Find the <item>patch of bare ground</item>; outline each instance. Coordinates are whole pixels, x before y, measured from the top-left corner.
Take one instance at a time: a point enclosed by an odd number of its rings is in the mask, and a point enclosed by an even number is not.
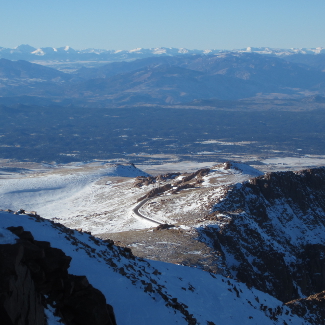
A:
[[[223,273],[220,264],[222,263],[221,258],[215,251],[211,249],[205,244],[197,240],[198,235],[196,231],[192,229],[189,231],[176,227],[172,227],[168,229],[157,230],[156,228],[145,230],[131,231],[115,233],[105,233],[97,235],[98,238],[114,240],[115,244],[131,248],[134,255],[139,257],[171,263],[178,264],[200,268],[213,273]]]

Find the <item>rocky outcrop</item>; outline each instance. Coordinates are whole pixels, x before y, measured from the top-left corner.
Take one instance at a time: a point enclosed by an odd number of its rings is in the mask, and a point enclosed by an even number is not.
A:
[[[134,187],[141,188],[143,186],[147,186],[156,182],[156,178],[151,176],[147,177],[142,176],[137,176],[133,185]]]
[[[24,254],[24,248],[20,245],[13,245],[7,244],[5,245],[0,245],[0,314],[1,324],[8,325],[14,324],[21,325],[29,324],[38,325],[46,325],[43,303],[42,305],[42,296],[36,291],[34,282],[31,277],[31,273],[27,266],[22,263],[22,261]]]
[[[151,190],[146,194],[138,199],[137,202],[139,202],[145,199],[154,197],[171,189],[172,187],[172,185],[170,184],[166,184],[166,185],[159,187],[155,188]]]
[[[112,307],[106,304],[105,296],[98,290],[92,287],[85,276],[77,276],[69,274],[68,270],[71,258],[67,256],[59,249],[51,247],[49,242],[39,241],[34,240],[32,234],[21,227],[9,227],[8,229],[19,237],[16,244],[10,245],[0,245],[0,314],[1,324],[10,325],[41,325],[46,324],[44,312],[44,307],[48,304],[55,307],[57,314],[66,325],[116,325],[114,313]]]
[[[176,194],[180,191],[184,189],[196,188],[198,184],[196,183],[192,184],[190,183],[187,183],[180,185],[176,187],[176,188],[172,190],[171,194]]]
[[[151,184],[153,184],[157,182],[165,182],[168,180],[173,179],[181,174],[179,173],[168,173],[166,174],[162,174],[155,177],[151,176],[146,177],[144,176],[140,176],[136,177],[135,181],[133,186],[136,187],[140,188],[143,186],[147,186]]]
[[[161,186],[155,188],[151,190],[145,195],[139,198],[136,202],[139,202],[147,198],[151,198],[156,196],[173,188],[171,194],[176,194],[180,191],[184,189],[197,188],[203,181],[203,177],[207,175],[211,169],[207,168],[205,169],[200,169],[193,173],[187,174],[173,173],[169,173],[164,175],[160,175],[156,177],[137,177],[135,181],[134,186],[140,188],[145,185],[153,184],[160,181],[165,182],[178,176],[184,176],[179,180],[174,181],[171,183],[167,183]]]
[[[271,173],[234,186],[230,188],[224,198],[215,204],[212,210],[212,220],[216,221],[214,226],[207,226],[200,229],[201,239],[213,247],[219,257],[221,272],[228,274],[249,285],[268,293],[285,302],[300,298],[301,295],[309,296],[325,290],[325,239],[323,235],[325,230],[325,167],[294,172],[281,172]]]
[[[177,186],[181,184],[184,184],[194,179],[195,178],[198,180],[202,179],[202,177],[207,175],[210,171],[209,167],[204,169],[200,169],[195,172],[192,173],[185,176],[180,180],[174,183],[174,184],[172,185]]]
[[[159,230],[163,230],[172,228],[176,227],[173,225],[165,224],[161,224],[154,229],[154,230],[159,231]]]
[[[325,324],[325,291],[322,292],[303,299],[298,299],[285,304],[290,307],[294,312],[296,314],[312,324],[323,325]]]

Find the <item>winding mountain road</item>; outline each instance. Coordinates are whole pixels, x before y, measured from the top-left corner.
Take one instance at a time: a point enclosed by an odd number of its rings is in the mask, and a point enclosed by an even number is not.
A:
[[[150,200],[151,199],[147,198],[143,200],[139,203],[132,209],[132,213],[133,213],[137,216],[151,222],[156,224],[160,225],[163,224],[159,222],[150,218],[146,217],[139,212],[139,210],[146,202]]]

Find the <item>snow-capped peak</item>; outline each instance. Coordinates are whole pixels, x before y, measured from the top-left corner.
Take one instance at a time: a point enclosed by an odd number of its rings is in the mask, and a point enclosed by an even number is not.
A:
[[[44,56],[45,54],[45,52],[41,49],[40,48],[36,50],[30,53],[33,54],[40,56]]]
[[[139,52],[143,49],[141,48],[135,48],[137,49],[133,49],[129,51],[130,53]]]

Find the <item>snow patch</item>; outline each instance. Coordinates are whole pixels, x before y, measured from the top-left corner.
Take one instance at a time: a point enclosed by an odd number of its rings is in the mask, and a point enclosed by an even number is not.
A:
[[[0,227],[0,244],[15,244],[18,237],[15,235],[10,231],[9,230],[2,227]]]

